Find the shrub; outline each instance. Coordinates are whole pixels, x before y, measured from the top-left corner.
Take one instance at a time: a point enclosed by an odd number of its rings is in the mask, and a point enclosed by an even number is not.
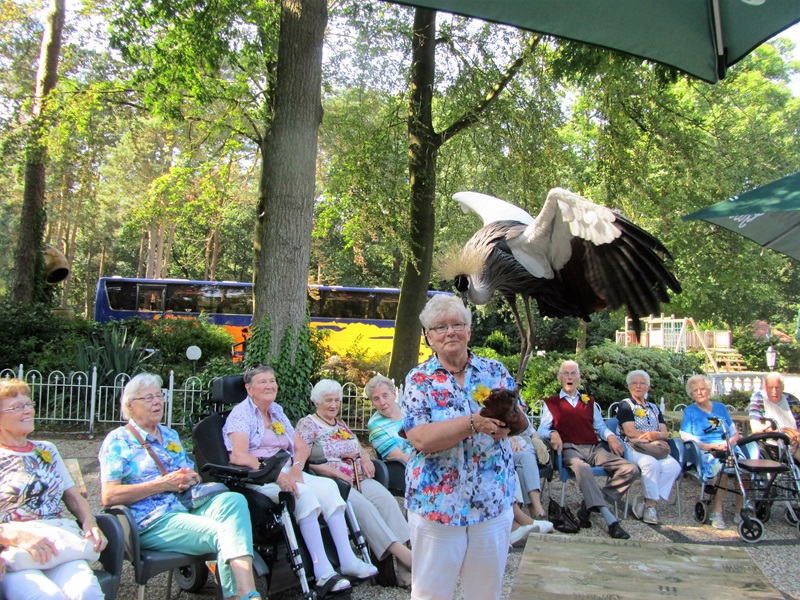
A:
[[[522,397],[529,404],[558,392],[561,388],[556,378],[561,362],[569,359],[577,361],[581,369],[581,390],[592,395],[605,412],[606,407],[629,396],[625,378],[628,372],[638,369],[646,370],[651,378],[650,399],[658,403],[663,396],[668,407],[687,402],[684,384],[685,377],[701,370],[702,362],[699,357],[689,354],[679,354],[657,349],[624,346],[609,343],[591,347],[576,357],[572,355],[551,353],[544,357],[534,356],[530,359],[523,384]]]
[[[510,343],[508,337],[500,331],[493,331],[487,338],[484,345],[485,347],[493,349],[502,355],[506,355],[510,354]]]
[[[4,343],[0,344],[0,369],[5,368],[15,369],[21,364],[30,369],[42,366],[46,369],[54,357],[47,353],[48,344],[56,345],[61,341],[72,336],[85,325],[85,321],[71,321],[52,314],[49,308],[41,304],[21,304],[4,297],[0,302],[0,332],[2,332]]]
[[[172,369],[178,378],[185,378],[192,374],[193,366],[186,356],[186,351],[189,346],[196,345],[203,352],[195,367],[199,372],[212,358],[229,357],[234,337],[222,327],[210,323],[203,317],[195,319],[185,319],[181,318],[152,320],[131,319],[123,322],[147,348],[157,351],[149,367],[166,379]]]

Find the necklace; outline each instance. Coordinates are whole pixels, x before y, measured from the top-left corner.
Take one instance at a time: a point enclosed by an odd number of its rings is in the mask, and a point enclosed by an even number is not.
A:
[[[34,448],[34,444],[30,441],[26,441],[26,444],[22,446],[16,446],[0,443],[0,447],[13,451],[18,452],[27,452]]]
[[[316,413],[317,418],[321,420],[322,422],[331,427],[332,427],[336,426],[337,422],[335,418],[333,423],[330,423],[318,413]]]
[[[464,373],[466,369],[469,364],[469,358],[467,361],[461,369],[455,371],[451,371],[449,372],[453,375],[458,375]]]

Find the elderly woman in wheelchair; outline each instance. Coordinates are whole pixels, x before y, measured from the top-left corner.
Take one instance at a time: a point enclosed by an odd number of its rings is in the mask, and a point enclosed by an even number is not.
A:
[[[724,403],[710,401],[711,381],[704,375],[694,375],[687,380],[686,389],[689,396],[694,400],[694,404],[687,406],[683,412],[680,434],[683,441],[695,442],[700,450],[699,464],[704,482],[709,483],[717,478],[710,517],[711,525],[717,529],[727,529],[722,512],[723,497],[728,485],[728,476],[724,469],[728,453],[728,440],[734,448],[740,436]],[[743,501],[742,494],[735,494],[735,523],[739,522]]]
[[[134,377],[124,388],[121,401],[121,410],[128,423],[109,433],[100,449],[101,498],[104,506],[123,504],[130,507],[139,529],[139,539],[142,548],[196,555],[216,553],[219,577],[225,598],[261,599],[256,591],[252,568],[253,549],[251,523],[246,500],[239,493],[223,492],[212,497],[201,506],[188,510],[177,497],[201,481],[184,449],[177,432],[160,424],[164,411],[164,400],[161,389],[162,381],[157,375],[143,373]]]
[[[303,468],[310,452],[309,446],[295,431],[281,407],[275,403],[278,387],[273,369],[267,365],[258,365],[248,370],[243,377],[248,397],[231,411],[223,428],[223,437],[230,454],[230,463],[256,469],[261,465],[259,459],[268,459],[284,449],[291,456],[275,482],[262,485],[256,489],[276,503],[281,491],[290,492],[295,496],[294,515],[311,558],[318,592],[322,597],[331,592],[343,592],[351,587],[350,581],[344,577],[363,579],[374,576],[378,572],[375,567],[358,559],[352,549],[344,514],[345,504],[333,480],[304,473]],[[318,519],[320,513],[326,521],[338,555],[341,575],[335,571],[325,552]]]
[[[325,379],[317,383],[311,391],[311,398],[317,412],[298,420],[296,432],[311,448],[311,470],[316,474],[342,480],[355,487],[348,497],[369,546],[380,561],[393,554],[398,562],[398,585],[405,587],[410,586],[411,550],[405,545],[411,539],[407,522],[390,491],[374,479],[375,471],[370,455],[364,450],[356,436],[339,417],[342,399],[342,386],[336,381]]]

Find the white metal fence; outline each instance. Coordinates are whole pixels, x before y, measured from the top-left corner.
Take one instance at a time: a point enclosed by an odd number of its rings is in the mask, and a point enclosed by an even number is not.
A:
[[[62,429],[66,432],[94,435],[96,429],[125,423],[120,411],[120,400],[123,388],[131,377],[126,374],[118,374],[110,385],[100,385],[95,367],[90,373],[80,372],[63,373],[59,371],[43,374],[35,370],[26,371],[21,364],[17,370],[7,369],[0,371],[0,378],[17,378],[26,382],[31,388],[31,399],[35,404],[37,422],[41,428]],[[165,426],[181,428],[186,425],[190,416],[205,411],[211,396],[211,387],[204,388],[201,380],[197,377],[191,377],[182,382],[176,382],[172,371],[163,390],[165,401]],[[364,433],[373,409],[371,403],[364,398],[361,390],[353,383],[346,383],[343,387],[342,418],[355,433]]]

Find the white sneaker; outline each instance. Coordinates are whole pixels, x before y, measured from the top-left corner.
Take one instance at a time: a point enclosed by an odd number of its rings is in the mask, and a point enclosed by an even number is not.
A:
[[[378,573],[378,569],[374,565],[366,563],[358,559],[341,569],[342,576],[352,577],[360,579],[366,579],[374,576]]]
[[[649,507],[645,508],[643,517],[642,519],[644,523],[658,525],[659,523],[657,513],[655,507]]]
[[[710,522],[713,527],[719,530],[723,530],[727,528],[727,526],[723,518],[722,513],[712,513],[710,516]]]
[[[542,533],[546,534],[554,531],[554,526],[550,521],[544,520],[534,520],[534,532],[539,531],[537,532]]]
[[[645,502],[640,496],[636,496],[633,501],[631,509],[634,515],[637,519],[642,520],[644,515],[645,506]]]
[[[512,531],[511,533],[509,542],[512,546],[522,541],[526,540],[528,536],[534,528],[534,523],[529,525],[523,525]]]

